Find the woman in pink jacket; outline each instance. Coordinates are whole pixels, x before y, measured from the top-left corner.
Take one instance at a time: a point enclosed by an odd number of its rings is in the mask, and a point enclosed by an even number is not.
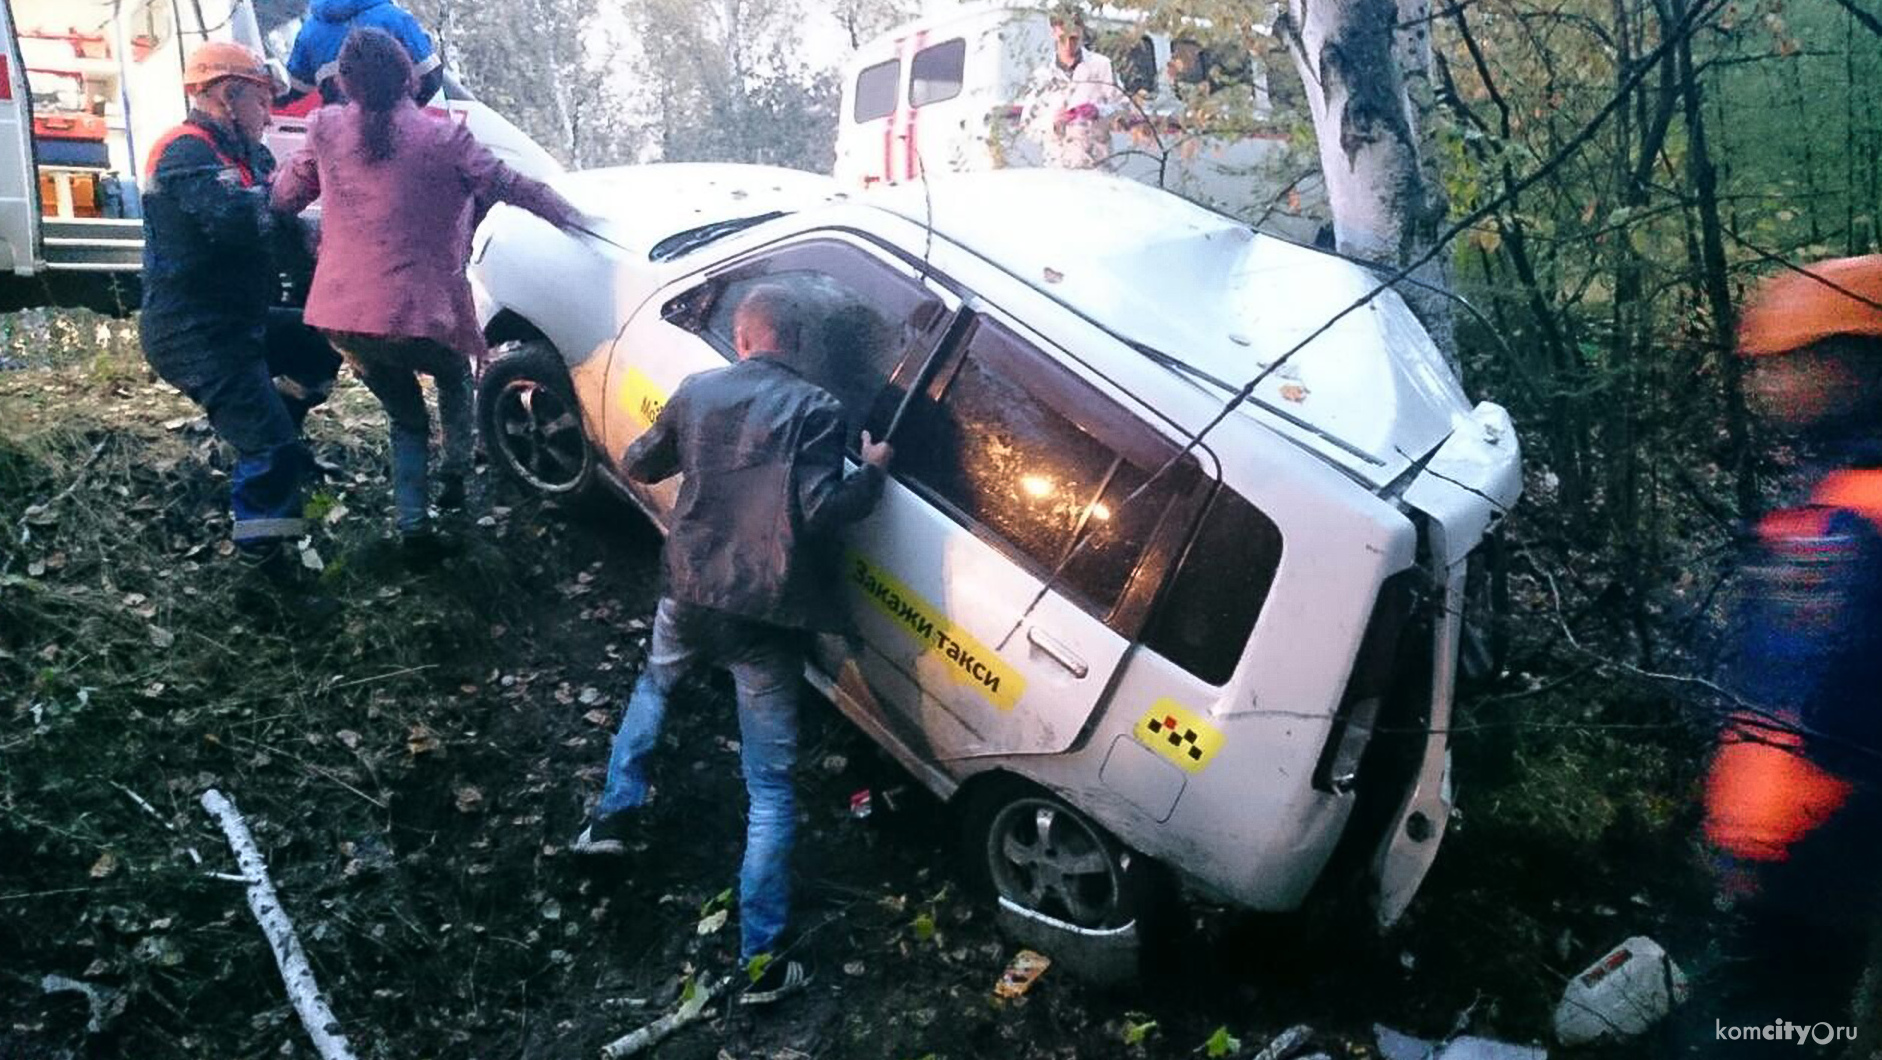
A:
[[[305,322],[322,330],[384,406],[391,424],[393,483],[399,530],[408,544],[434,544],[428,517],[427,463],[430,426],[417,372],[434,377],[444,440],[438,506],[447,510],[463,507],[473,444],[471,363],[485,354],[465,270],[476,202],[509,202],[567,230],[579,222],[580,214],[554,190],[505,166],[454,120],[420,110],[411,98],[412,65],[403,47],[385,31],[359,28],[348,37],[338,59],[339,78],[350,103],[317,111],[302,149],[275,179],[271,197],[276,211],[296,214],[320,197],[323,211],[318,259],[305,311]]]

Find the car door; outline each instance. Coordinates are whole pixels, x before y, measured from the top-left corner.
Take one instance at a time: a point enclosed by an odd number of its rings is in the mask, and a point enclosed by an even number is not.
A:
[[[898,41],[892,51],[878,60],[860,65],[845,88],[837,147],[836,174],[847,183],[869,186],[893,182],[896,117],[903,76],[903,67]]]
[[[845,579],[855,621],[867,646],[859,666],[904,731],[920,731],[926,753],[937,760],[1064,751],[1074,745],[1099,710],[1201,505],[1207,481],[1197,462],[1151,424],[1153,414],[1045,352],[1044,340],[991,308],[969,305],[888,434],[897,454],[882,504],[849,534]]]
[[[897,395],[907,389],[906,375],[921,368],[960,300],[922,279],[903,261],[847,234],[830,233],[807,236],[767,247],[670,284],[643,305],[617,337],[611,349],[601,427],[602,448],[607,459],[616,464],[629,444],[652,424],[670,393],[689,374],[730,363],[736,356],[732,346],[731,314],[743,292],[760,283],[782,284],[798,298],[813,320],[793,367],[837,396],[844,406],[854,450],[856,436],[879,410],[893,410]],[[677,495],[676,479],[651,487],[628,484],[656,516],[662,519]]]
[[[30,136],[31,118],[25,74],[11,13],[6,3],[0,1],[0,39],[4,39],[4,50],[0,52],[0,268],[24,275],[34,272],[38,253],[39,207],[37,176]]]
[[[604,424],[607,451],[615,457],[651,424],[681,378],[732,358],[730,317],[744,291],[758,284],[785,284],[814,319],[798,369],[842,400],[854,436],[865,427],[894,443],[897,455],[878,510],[845,533],[842,586],[862,645],[826,638],[819,662],[842,681],[862,681],[851,695],[919,753],[932,759],[1059,751],[1070,747],[1100,703],[1202,501],[1204,477],[1191,457],[1149,481],[1179,450],[1118,394],[1106,392],[1042,351],[1037,338],[985,306],[973,310],[895,257],[833,234],[773,247],[663,291],[622,333],[611,361]],[[677,483],[634,488],[657,515],[671,509]]]

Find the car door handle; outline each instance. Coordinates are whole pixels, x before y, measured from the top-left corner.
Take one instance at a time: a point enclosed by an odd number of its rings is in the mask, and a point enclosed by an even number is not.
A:
[[[1070,672],[1074,678],[1083,679],[1089,673],[1089,666],[1066,645],[1042,630],[1037,625],[1028,626],[1027,636],[1030,643],[1039,649]]]

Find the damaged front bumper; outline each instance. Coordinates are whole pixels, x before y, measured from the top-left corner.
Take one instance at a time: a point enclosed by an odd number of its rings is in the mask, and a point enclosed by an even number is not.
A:
[[[1403,915],[1431,866],[1453,810],[1449,739],[1454,715],[1461,651],[1466,639],[1465,616],[1470,571],[1482,545],[1521,494],[1520,448],[1506,410],[1484,402],[1453,432],[1401,494],[1401,499],[1423,522],[1422,565],[1431,578],[1428,603],[1428,699],[1417,720],[1423,731],[1414,778],[1392,815],[1371,859],[1370,872],[1374,885],[1374,910],[1380,927],[1389,927]]]

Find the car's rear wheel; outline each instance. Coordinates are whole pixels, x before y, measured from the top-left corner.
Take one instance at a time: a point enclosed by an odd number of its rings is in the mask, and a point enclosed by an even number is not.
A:
[[[595,455],[589,444],[581,422],[579,406],[560,354],[545,340],[532,340],[505,345],[484,371],[478,387],[479,424],[489,458],[508,475],[540,494],[566,499],[584,498],[593,489],[597,476]]]
[[[1056,796],[1030,787],[1012,786],[986,798],[969,817],[969,850],[983,879],[995,893],[1023,907],[1084,928],[1109,928],[1127,924],[1142,913],[1148,893],[1149,865],[1092,820]]]

